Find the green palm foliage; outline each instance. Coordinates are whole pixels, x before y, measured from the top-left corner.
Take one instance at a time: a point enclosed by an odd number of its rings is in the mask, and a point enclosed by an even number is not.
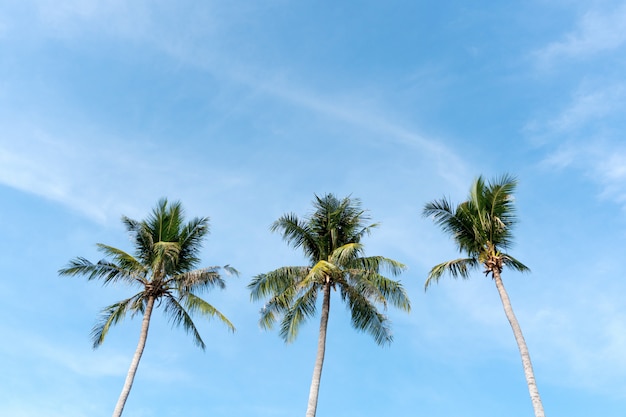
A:
[[[472,185],[467,200],[455,206],[447,199],[436,200],[425,205],[423,214],[434,219],[435,223],[441,227],[444,232],[452,236],[459,250],[465,257],[441,263],[432,268],[425,283],[426,289],[447,273],[454,277],[468,278],[471,270],[483,266],[485,275],[491,275],[498,290],[507,318],[511,324],[522,359],[524,370],[536,417],[543,417],[544,413],[527,347],[521,329],[515,316],[501,278],[501,272],[505,266],[522,273],[530,270],[525,265],[506,252],[511,246],[513,239],[512,230],[517,221],[515,211],[513,193],[518,182],[510,175],[504,175],[488,183],[481,177],[477,178]]]
[[[378,310],[378,305],[385,309],[390,304],[403,310],[410,311],[410,301],[401,283],[382,275],[383,269],[396,276],[406,269],[404,265],[394,260],[380,256],[364,256],[364,247],[360,240],[378,224],[367,224],[369,218],[361,208],[360,200],[348,198],[339,199],[330,193],[321,197],[315,196],[313,213],[309,217],[301,219],[294,214],[283,215],[271,227],[272,231],[282,233],[283,238],[294,248],[302,250],[310,263],[305,266],[286,266],[254,277],[249,286],[252,300],[268,300],[261,311],[260,326],[269,329],[280,320],[280,335],[287,343],[294,340],[301,325],[317,313],[317,296],[323,293],[322,316],[320,327],[320,339],[307,416],[314,416],[323,360],[331,290],[338,291],[342,301],[347,304],[351,314],[351,322],[356,329],[369,333],[379,345],[393,341],[388,318]]]
[[[455,207],[445,198],[426,204],[423,212],[425,216],[432,217],[442,230],[453,237],[460,252],[467,254],[467,257],[445,262],[435,266],[431,271],[425,284],[426,288],[433,282],[437,281],[446,272],[455,277],[468,278],[471,270],[482,264],[486,267],[484,272],[488,274],[499,268],[501,272],[504,265],[521,272],[529,271],[527,267],[507,253],[501,251],[510,248],[512,241],[512,228],[516,222],[513,193],[517,182],[511,177],[506,175],[487,185],[481,176],[473,183],[468,200]]]
[[[208,218],[195,218],[186,223],[180,202],[168,204],[167,199],[161,199],[146,220],[138,221],[123,216],[122,221],[133,240],[136,253],[130,254],[120,249],[104,244],[97,244],[98,249],[106,257],[95,264],[80,256],[71,260],[67,266],[59,271],[60,275],[68,276],[83,275],[89,280],[100,279],[104,285],[122,283],[138,289],[132,296],[104,308],[97,323],[91,331],[94,349],[102,344],[111,327],[120,322],[128,315],[133,316],[139,314],[143,316],[142,329],[138,346],[120,399],[113,415],[118,417],[122,411],[144,348],[153,306],[161,306],[173,326],[180,326],[193,337],[195,344],[204,349],[205,345],[191,316],[195,314],[216,318],[234,332],[234,325],[213,306],[198,296],[201,291],[216,287],[223,289],[225,284],[220,267],[196,268],[200,261],[199,254],[203,239],[209,232]],[[235,269],[225,265],[224,269],[227,273],[238,274]]]

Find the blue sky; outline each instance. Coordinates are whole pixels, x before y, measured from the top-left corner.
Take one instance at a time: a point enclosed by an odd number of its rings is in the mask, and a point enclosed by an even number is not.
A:
[[[304,414],[315,353],[318,319],[304,325],[296,342],[286,346],[275,332],[264,332],[257,326],[259,303],[251,303],[246,286],[252,276],[285,265],[301,265],[305,260],[268,229],[282,213],[308,214],[314,193],[358,196],[380,227],[365,241],[367,253],[385,255],[405,263],[409,270],[400,277],[414,304],[410,315],[389,309],[396,340],[382,349],[367,335],[351,330],[345,307],[333,300],[318,415],[338,417],[399,416],[481,417],[530,416],[532,411],[517,349],[492,281],[478,272],[468,281],[443,280],[424,294],[423,283],[431,266],[457,256],[453,243],[420,213],[425,202],[445,196],[460,202],[476,175],[514,174],[520,180],[516,196],[519,220],[513,254],[533,270],[527,275],[504,271],[504,279],[530,350],[547,415],[622,417],[626,408],[626,282],[622,264],[626,235],[626,78],[626,1],[437,2],[217,1],[25,0],[20,2],[0,1],[0,224],[1,230],[0,415],[16,417],[110,416],[138,339],[139,319],[127,320],[112,330],[102,347],[92,351],[89,334],[101,308],[129,295],[129,289],[57,276],[57,271],[76,255],[97,261],[96,242],[133,249],[119,217],[144,218],[160,197],[181,200],[189,216],[210,216],[212,231],[202,255],[203,266],[231,264],[242,273],[225,290],[205,294],[238,328],[234,335],[217,322],[198,322],[208,348],[203,353],[181,329],[174,329],[156,313],[125,417],[166,416],[290,417]]]

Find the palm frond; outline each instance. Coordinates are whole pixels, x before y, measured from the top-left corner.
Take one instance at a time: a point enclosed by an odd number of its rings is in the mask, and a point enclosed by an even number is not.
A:
[[[71,276],[82,275],[87,276],[87,280],[102,279],[105,285],[113,282],[124,281],[130,284],[142,278],[144,271],[140,271],[139,275],[135,271],[121,268],[120,266],[105,260],[101,260],[95,264],[82,257],[77,257],[69,262],[67,267],[63,268],[58,271],[59,275]]]
[[[393,339],[390,328],[390,324],[386,316],[377,311],[376,306],[365,297],[354,287],[348,286],[342,289],[345,291],[345,296],[348,303],[348,307],[351,314],[351,323],[355,329],[369,333],[379,345],[390,343]]]
[[[100,346],[103,342],[110,328],[124,319],[127,313],[132,311],[133,313],[142,312],[143,314],[143,293],[138,293],[132,297],[118,302],[106,307],[102,310],[98,321],[91,331],[92,340],[94,349]]]
[[[171,277],[167,282],[174,282],[181,292],[190,292],[199,291],[215,287],[222,289],[226,288],[226,283],[220,273],[221,268],[218,266],[214,266],[191,271],[190,271]],[[224,269],[228,271],[234,270],[236,274],[237,271],[227,266]]]
[[[329,257],[328,261],[333,264],[341,266],[349,264],[353,260],[358,257],[363,250],[363,245],[359,243],[348,243],[339,247],[332,251]]]
[[[381,256],[370,256],[368,257],[360,257],[353,260],[350,264],[346,266],[346,270],[350,271],[354,269],[359,270],[378,272],[382,271],[386,271],[390,273],[394,276],[397,276],[407,269],[406,265],[392,259]]]
[[[530,272],[530,269],[525,265],[513,257],[507,254],[502,254],[502,258],[505,266],[507,266],[517,271],[522,272]]]
[[[182,326],[186,333],[192,335],[195,344],[204,350],[206,346],[199,333],[190,315],[189,314],[176,298],[169,294],[163,297],[165,304],[164,312],[171,323],[173,327]]]
[[[271,225],[270,231],[274,232],[279,231],[282,233],[283,240],[295,249],[302,248],[307,257],[314,259],[318,257],[320,251],[314,235],[310,229],[309,225],[305,221],[301,221],[295,214],[291,213],[282,216]]]
[[[512,227],[517,221],[515,213],[513,194],[517,184],[517,180],[513,177],[505,174],[491,182],[485,190],[485,199],[490,203],[489,208],[489,214],[494,223],[492,227],[492,232],[490,240],[505,248],[510,245],[512,238]]]
[[[356,289],[367,298],[372,301],[380,303],[386,308],[388,302],[395,307],[410,313],[411,307],[410,300],[406,291],[400,282],[388,278],[378,273],[367,271],[361,271],[361,273],[349,274],[352,285]]]
[[[146,272],[145,266],[137,259],[133,256],[122,250],[105,244],[98,243],[96,245],[99,251],[103,253],[107,257],[112,259],[114,263],[118,265],[120,269],[131,271],[142,272]]]
[[[443,231],[451,236],[461,246],[466,246],[466,242],[472,242],[476,240],[477,232],[471,221],[471,217],[466,206],[460,205],[455,209],[449,200],[444,198],[426,204],[423,210],[424,217],[432,217],[434,221]]]
[[[185,224],[180,232],[179,242],[181,247],[176,266],[176,272],[191,270],[196,267],[200,260],[199,257],[199,253],[202,246],[202,242],[204,238],[209,232],[209,217],[203,217],[201,218],[195,218]]]
[[[235,332],[235,327],[229,319],[212,305],[205,300],[199,297],[192,293],[186,293],[183,298],[186,307],[189,313],[192,314],[198,313],[211,318],[216,318],[223,323],[228,327],[230,331]]]
[[[302,280],[309,272],[309,267],[291,266],[279,268],[273,271],[255,276],[247,286],[251,293],[251,299],[254,301],[259,300],[265,297],[284,292],[287,288],[291,287],[295,288],[296,284]]]
[[[330,262],[323,260],[319,260],[308,272],[308,273],[301,282],[297,283],[297,288],[305,288],[313,284],[321,284],[325,283],[327,279],[331,281],[333,280],[333,278],[341,274],[341,268],[334,264]]]
[[[163,269],[170,273],[174,272],[176,270],[175,266],[178,260],[181,248],[179,242],[169,242],[159,241],[154,244],[152,251],[152,269],[155,270]]]
[[[309,272],[309,268],[305,267],[282,267],[268,273],[255,276],[247,286],[251,293],[251,299],[254,301],[270,296],[269,301],[265,304],[261,310],[261,315],[259,322],[260,326],[265,329],[270,329],[279,317],[284,315],[289,309],[298,292],[299,284]]]
[[[287,343],[291,343],[296,338],[300,325],[316,313],[316,302],[319,291],[319,287],[316,285],[312,285],[298,297],[293,301],[284,315],[281,324],[280,335]]]
[[[476,258],[462,258],[441,263],[433,267],[429,273],[428,277],[425,284],[425,291],[433,283],[438,282],[441,277],[446,273],[448,273],[454,278],[460,277],[465,279],[469,277],[469,271],[473,268],[478,267],[479,263]]]
[[[263,306],[260,312],[261,318],[260,316],[259,323],[260,327],[264,329],[271,329],[278,318],[284,316],[289,310],[297,293],[295,287],[290,287],[270,298],[268,302]]]

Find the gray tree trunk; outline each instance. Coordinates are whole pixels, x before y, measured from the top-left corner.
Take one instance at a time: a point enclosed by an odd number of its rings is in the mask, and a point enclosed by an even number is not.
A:
[[[538,390],[530,357],[528,349],[520,327],[512,308],[511,303],[502,281],[500,273],[496,270],[493,270],[493,277],[504,308],[506,316],[512,328],[518,346],[522,361],[524,371],[534,411],[535,417],[546,417]]]
[[[155,301],[154,297],[149,297],[146,305],[146,309],[143,317],[139,342],[132,360],[130,366],[123,388],[113,413],[113,417],[120,417],[131,389],[138,366],[146,344],[151,315]]]
[[[323,292],[323,301],[320,324],[317,354],[314,368],[306,414],[306,417],[315,417],[318,399],[322,371],[325,353],[325,348],[327,328],[329,314],[330,304],[331,287],[329,281],[324,285]]]

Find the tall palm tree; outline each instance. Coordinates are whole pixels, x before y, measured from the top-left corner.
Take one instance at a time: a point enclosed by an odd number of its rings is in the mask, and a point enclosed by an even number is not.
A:
[[[516,180],[508,175],[504,175],[487,184],[481,176],[472,184],[468,200],[454,207],[450,201],[444,198],[426,204],[423,212],[424,216],[432,216],[434,220],[444,231],[452,236],[460,252],[465,253],[467,257],[444,262],[432,268],[425,284],[426,290],[432,282],[437,282],[444,273],[448,273],[453,277],[469,278],[469,271],[482,265],[487,276],[491,274],[501,299],[506,316],[512,328],[520,353],[527,383],[534,411],[536,417],[545,417],[541,400],[536,383],[528,349],[519,324],[512,308],[511,303],[502,281],[501,274],[504,266],[523,272],[529,271],[528,267],[505,252],[512,244],[512,228],[516,222],[513,193],[517,184]]]
[[[161,199],[146,220],[138,221],[122,216],[122,221],[134,240],[135,255],[104,244],[98,244],[98,249],[107,257],[95,264],[84,258],[78,257],[70,261],[67,267],[60,270],[58,274],[67,276],[84,275],[88,280],[101,279],[105,285],[120,282],[140,289],[135,295],[104,308],[99,321],[92,330],[93,347],[96,348],[102,344],[111,326],[121,322],[126,315],[143,314],[139,341],[113,415],[117,417],[121,415],[132,385],[146,343],[153,307],[163,305],[163,309],[173,325],[182,325],[185,330],[192,335],[196,344],[204,350],[205,345],[190,315],[194,313],[219,319],[233,332],[235,327],[222,313],[197,295],[200,291],[213,287],[224,288],[225,284],[218,267],[195,269],[200,260],[198,256],[204,236],[209,233],[208,218],[195,218],[185,224],[181,202],[169,204],[166,199]],[[238,274],[233,268],[225,265],[224,270],[229,273]]]
[[[309,261],[308,266],[286,266],[254,277],[249,286],[252,300],[270,298],[261,311],[260,325],[264,328],[271,328],[277,319],[281,316],[280,335],[287,343],[294,340],[301,324],[316,313],[316,303],[319,292],[323,295],[318,347],[306,413],[307,417],[315,417],[324,358],[331,294],[331,290],[339,291],[342,301],[347,302],[351,315],[352,324],[356,329],[370,333],[378,344],[390,343],[392,339],[388,318],[378,310],[377,303],[386,308],[388,302],[404,311],[410,311],[410,302],[405,291],[400,283],[382,275],[380,271],[385,267],[394,277],[405,269],[404,265],[394,260],[380,256],[365,257],[361,238],[369,233],[378,224],[366,224],[370,219],[361,208],[359,200],[349,198],[339,199],[330,193],[322,197],[315,196],[314,206],[315,210],[308,218],[300,219],[294,214],[285,214],[271,225],[271,230],[281,232],[285,241],[295,248],[301,248]]]

